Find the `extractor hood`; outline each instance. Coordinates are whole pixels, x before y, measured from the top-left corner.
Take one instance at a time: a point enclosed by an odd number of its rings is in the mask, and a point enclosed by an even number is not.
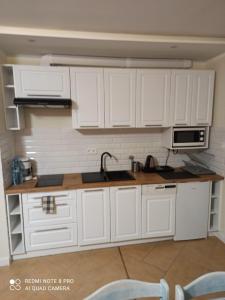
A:
[[[49,108],[69,108],[71,105],[71,99],[66,99],[62,98],[58,99],[48,98],[14,98],[14,104],[17,105],[29,107],[36,107]]]

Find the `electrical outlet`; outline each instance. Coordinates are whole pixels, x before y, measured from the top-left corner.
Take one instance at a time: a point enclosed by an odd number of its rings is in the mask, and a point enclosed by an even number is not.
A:
[[[95,148],[88,148],[87,151],[88,154],[97,154],[97,149]]]

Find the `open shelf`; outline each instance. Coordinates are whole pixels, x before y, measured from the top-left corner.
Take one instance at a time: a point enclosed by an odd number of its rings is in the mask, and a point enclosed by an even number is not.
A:
[[[3,78],[3,93],[5,113],[6,127],[9,130],[20,130],[24,128],[24,123],[23,108],[14,105],[15,91],[14,81],[13,74],[13,65],[4,65],[1,67]]]
[[[20,215],[21,211],[20,210],[20,206],[18,205],[14,208],[13,209],[10,213],[10,215]]]
[[[220,205],[221,191],[221,187],[222,183],[219,181],[217,182],[212,182],[211,191],[210,212],[209,210],[209,232],[215,232],[219,230],[219,211]]]
[[[9,233],[10,246],[11,254],[14,255],[23,254],[25,253],[24,238],[23,219],[21,203],[21,194],[14,194],[6,196],[7,208],[8,225]]]
[[[15,234],[22,233],[21,228],[21,222],[18,222],[12,230],[11,234]]]

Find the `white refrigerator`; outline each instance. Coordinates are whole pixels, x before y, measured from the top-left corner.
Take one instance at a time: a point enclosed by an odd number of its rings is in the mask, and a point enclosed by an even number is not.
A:
[[[174,239],[175,241],[184,240],[206,238],[208,234],[209,205],[210,201],[210,190],[211,182],[190,182],[188,183],[181,183],[177,184],[176,210],[175,236]]]

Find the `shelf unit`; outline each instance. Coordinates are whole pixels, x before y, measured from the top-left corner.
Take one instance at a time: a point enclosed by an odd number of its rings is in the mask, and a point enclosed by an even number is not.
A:
[[[219,230],[219,219],[220,203],[222,186],[222,182],[218,181],[213,181],[211,187],[211,197],[209,215],[209,232],[215,232]]]
[[[14,104],[15,90],[13,76],[13,65],[4,65],[1,67],[3,84],[3,88],[4,108],[5,114],[6,128],[9,130],[20,130],[24,128],[24,121],[23,108],[19,106],[15,106]]]
[[[23,225],[23,217],[22,210],[21,195],[19,194],[13,194],[11,195],[7,195],[6,197],[7,209],[8,225],[9,235],[10,245],[11,255],[15,255],[24,254],[25,252],[24,234]]]

